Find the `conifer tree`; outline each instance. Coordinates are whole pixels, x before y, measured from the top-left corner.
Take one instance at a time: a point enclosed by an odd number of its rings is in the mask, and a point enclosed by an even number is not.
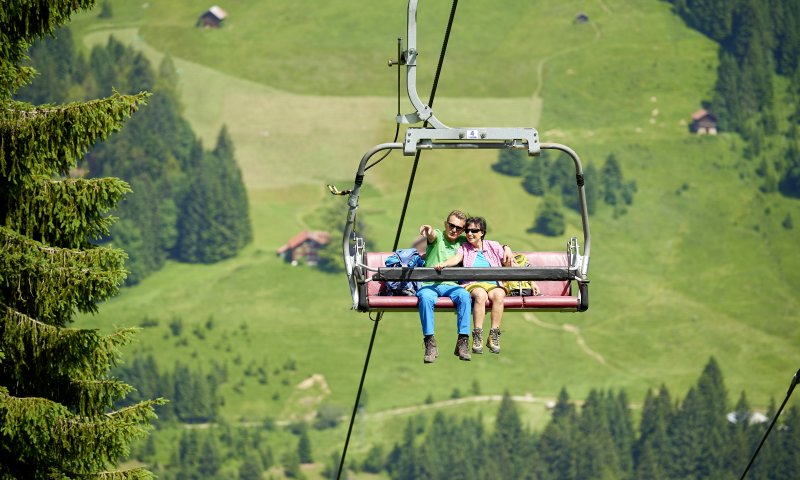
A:
[[[652,391],[648,391],[643,404],[641,420],[639,429],[640,433],[633,447],[635,470],[639,471],[640,469],[661,471],[662,462],[667,462],[670,445],[668,427],[673,419],[672,402],[666,386],[662,386],[656,396]],[[643,466],[642,464],[651,461],[656,462],[655,466]],[[653,459],[644,459],[647,449]]]
[[[606,398],[606,405],[608,422],[613,442],[616,448],[617,456],[619,463],[619,468],[627,477],[632,471],[632,453],[634,438],[634,431],[629,404],[625,391],[621,391],[615,398],[610,391]]]
[[[108,377],[109,370],[118,360],[118,348],[129,341],[133,330],[126,328],[105,336],[94,330],[68,328],[76,312],[96,312],[98,302],[115,295],[126,274],[123,250],[93,246],[90,241],[108,233],[111,219],[104,215],[130,190],[126,183],[116,178],[76,179],[66,177],[90,145],[122,127],[123,122],[145,102],[146,94],[129,96],[116,94],[100,100],[40,107],[13,100],[11,96],[34,76],[34,68],[22,66],[30,41],[52,33],[57,26],[67,22],[73,12],[93,7],[94,0],[55,0],[35,3],[13,0],[4,3],[0,21],[0,236],[0,448],[0,479],[86,478],[139,479],[153,477],[145,468],[117,470],[117,462],[128,454],[131,441],[145,434],[158,400],[147,400],[118,410],[112,404],[132,390],[131,386]]]
[[[251,451],[247,453],[244,461],[239,469],[238,476],[238,480],[261,480],[263,470],[260,457],[257,452]]]
[[[538,451],[550,477],[562,479],[577,479],[577,457],[578,453],[576,440],[577,418],[575,407],[569,400],[569,395],[563,387],[559,394],[557,402],[553,410],[552,418],[545,428],[540,438]]]
[[[514,176],[521,176],[525,172],[526,168],[529,163],[539,163],[537,162],[532,162],[528,157],[527,150],[513,149],[503,149],[499,151],[497,162],[492,165],[492,169],[497,172],[505,175]]]
[[[543,153],[536,159],[528,163],[525,167],[522,174],[523,178],[522,183],[523,189],[528,193],[535,196],[543,196],[547,191],[547,175],[546,170],[548,166],[547,156]]]
[[[219,444],[213,430],[209,430],[206,435],[200,451],[200,455],[198,463],[198,472],[201,478],[214,478],[221,466],[222,461]]]
[[[303,422],[300,430],[297,451],[300,463],[313,463],[313,459],[311,443],[308,431],[308,427],[307,423]]]
[[[248,201],[240,170],[235,160],[232,141],[224,125],[218,136],[217,143],[213,151],[203,153],[199,141],[195,141],[190,154],[192,164],[187,170],[189,181],[187,190],[180,207],[181,214],[178,221],[178,237],[174,255],[179,260],[194,263],[211,263],[232,257],[245,245],[252,240],[252,232],[250,223]]]
[[[734,409],[734,417],[729,419],[728,432],[729,441],[725,447],[725,464],[729,471],[731,477],[739,473],[735,467],[743,468],[743,459],[747,458],[751,453],[751,447],[749,443],[750,425],[749,426],[751,416],[750,407],[744,392],[742,392]]]
[[[286,451],[282,457],[282,464],[284,468],[284,475],[288,478],[304,479],[305,477],[302,472],[300,466],[300,461],[296,450],[290,450],[292,449]]]
[[[566,221],[560,206],[560,201],[554,196],[545,196],[544,200],[537,210],[537,215],[530,230],[544,235],[553,236],[563,235],[566,230]]]
[[[233,142],[228,131],[227,126],[223,125],[218,135],[216,145],[212,153],[220,165],[220,182],[222,183],[223,199],[220,222],[230,234],[231,238],[230,242],[234,249],[234,253],[252,241],[252,233],[249,215],[249,204],[246,191],[240,170],[235,159]]]
[[[595,390],[591,390],[583,406],[578,423],[578,435],[576,447],[581,453],[577,457],[577,478],[585,479],[620,478],[620,473],[618,468],[619,462],[616,449],[612,439],[605,404],[607,400],[604,395]]]
[[[523,428],[516,406],[507,390],[503,396],[497,414],[494,431],[489,441],[489,449],[490,455],[487,464],[490,468],[489,472],[491,477],[498,478],[522,478],[524,473],[521,467],[521,454],[529,440]]]

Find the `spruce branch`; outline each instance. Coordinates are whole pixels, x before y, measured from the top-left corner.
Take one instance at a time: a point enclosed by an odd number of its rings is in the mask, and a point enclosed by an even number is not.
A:
[[[134,95],[123,95],[116,92],[109,97],[87,102],[76,102],[61,106],[50,106],[36,107],[20,102],[8,100],[0,102],[0,180],[4,179],[11,185],[18,185],[31,176],[40,175],[50,176],[56,174],[66,175],[70,168],[74,167],[91,145],[106,138],[110,133],[120,130],[123,124],[146,100],[150,94],[145,92]]]

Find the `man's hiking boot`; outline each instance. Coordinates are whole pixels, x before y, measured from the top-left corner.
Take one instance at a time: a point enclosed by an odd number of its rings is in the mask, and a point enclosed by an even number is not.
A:
[[[431,336],[424,337],[423,342],[425,351],[424,356],[424,363],[433,363],[438,355],[438,350],[435,338],[432,334]]]
[[[458,356],[460,360],[466,361],[470,361],[471,359],[469,344],[469,336],[467,335],[458,337],[454,352],[454,355]]]
[[[491,328],[489,334],[487,341],[487,346],[492,353],[499,354],[500,352],[500,344],[499,337],[501,333],[499,328]]]
[[[483,353],[483,328],[475,328],[472,332],[472,353],[481,354]]]

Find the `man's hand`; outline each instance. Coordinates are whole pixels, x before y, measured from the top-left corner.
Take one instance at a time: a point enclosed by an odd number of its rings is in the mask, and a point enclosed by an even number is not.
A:
[[[428,225],[422,225],[420,228],[419,233],[426,238],[428,243],[432,243],[435,239],[435,230],[432,226]]]

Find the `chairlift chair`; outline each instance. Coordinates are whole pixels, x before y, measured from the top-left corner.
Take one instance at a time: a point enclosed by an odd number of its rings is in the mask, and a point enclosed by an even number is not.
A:
[[[417,297],[379,296],[381,282],[390,281],[535,280],[543,291],[541,296],[523,297],[505,297],[505,312],[522,311],[560,311],[583,312],[588,309],[588,270],[591,241],[582,165],[578,155],[570,147],[558,143],[540,142],[537,129],[529,127],[512,128],[494,127],[452,127],[445,125],[419,97],[416,87],[417,48],[416,33],[416,17],[418,0],[408,0],[407,47],[399,57],[399,65],[405,65],[408,98],[415,109],[414,113],[396,116],[397,125],[424,123],[423,127],[408,127],[402,142],[379,143],[364,154],[356,171],[354,186],[349,192],[348,209],[342,243],[342,251],[352,299],[352,308],[360,312],[415,311],[417,307]],[[399,150],[406,156],[416,155],[418,151],[437,149],[523,149],[531,156],[538,156],[542,150],[556,150],[565,153],[574,162],[583,234],[583,254],[575,237],[570,238],[565,252],[525,252],[532,267],[510,268],[475,268],[453,267],[437,272],[433,267],[384,267],[384,260],[393,252],[366,252],[364,238],[355,235],[354,229],[360,191],[364,181],[368,163],[377,153]],[[435,309],[453,309],[452,300],[439,297]]]

